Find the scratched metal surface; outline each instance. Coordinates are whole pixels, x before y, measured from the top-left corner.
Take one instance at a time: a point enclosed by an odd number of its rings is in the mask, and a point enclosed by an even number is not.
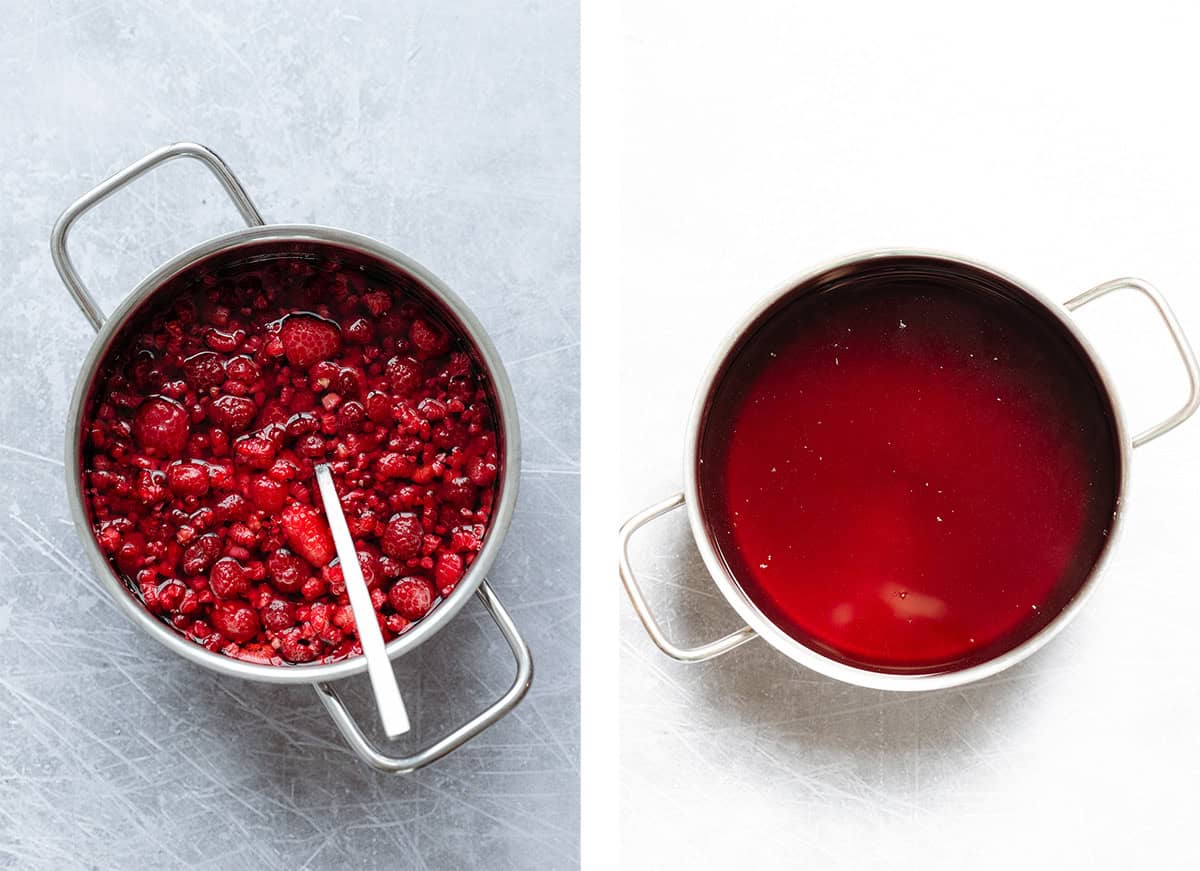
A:
[[[368,2],[281,4],[3,3],[0,60],[0,130],[3,146],[0,229],[0,617],[0,867],[563,868],[578,864],[578,589],[577,16],[573,5],[479,2],[457,4]],[[70,201],[103,177],[156,146],[182,137],[208,144],[232,164],[269,220],[327,223],[375,236],[415,256],[448,281],[478,313],[508,365],[520,406],[525,452],[520,505],[491,580],[534,650],[537,672],[531,693],[511,716],[441,763],[411,777],[376,775],[349,754],[310,689],[274,687],[221,678],[176,659],[120,616],[85,568],[64,497],[60,456],[69,390],[91,336],[55,276],[46,246],[52,221]],[[72,241],[82,272],[108,308],[149,269],[188,245],[236,225],[236,213],[198,165],[170,165],[88,216]],[[490,621],[472,603],[447,630],[397,667],[420,736],[430,737],[489,703],[511,680],[512,660]],[[367,714],[364,681],[352,687],[358,713]]]

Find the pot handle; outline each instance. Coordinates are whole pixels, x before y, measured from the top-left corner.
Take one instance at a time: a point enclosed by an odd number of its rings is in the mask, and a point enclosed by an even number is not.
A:
[[[620,551],[619,570],[621,580],[635,611],[647,633],[658,648],[667,655],[680,662],[699,662],[712,659],[730,651],[756,637],[755,631],[747,625],[722,638],[691,648],[680,647],[667,639],[651,610],[638,583],[629,559],[629,542],[635,532],[647,523],[685,504],[685,495],[680,492],[631,516],[619,530]]]
[[[1189,395],[1185,404],[1176,412],[1156,425],[1134,436],[1132,440],[1133,447],[1139,447],[1166,433],[1188,419],[1200,406],[1200,367],[1185,335],[1171,308],[1156,288],[1141,279],[1126,277],[1109,281],[1091,289],[1067,301],[1064,306],[1070,311],[1076,310],[1084,305],[1119,289],[1128,288],[1138,291],[1149,299],[1166,325],[1188,375],[1189,383]]]
[[[99,330],[105,319],[105,315],[81,279],[67,251],[67,236],[74,222],[86,212],[134,180],[158,165],[177,158],[188,157],[200,161],[215,175],[248,225],[257,226],[266,223],[239,181],[228,167],[215,153],[203,146],[194,143],[180,142],[160,148],[106,179],[67,208],[55,223],[51,237],[51,254],[59,274],[75,302],[94,328]]]
[[[410,773],[442,758],[479,734],[510,712],[526,693],[532,680],[533,664],[530,651],[509,615],[485,580],[478,589],[477,596],[497,625],[516,659],[517,673],[509,689],[488,708],[434,743],[412,755],[400,757],[388,755],[376,747],[364,733],[333,686],[324,682],[313,685],[318,696],[347,742],[360,758],[375,769],[388,773]]]

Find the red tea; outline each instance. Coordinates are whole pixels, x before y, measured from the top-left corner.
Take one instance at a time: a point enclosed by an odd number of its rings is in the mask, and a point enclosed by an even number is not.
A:
[[[1004,284],[982,273],[963,276],[925,267],[923,272],[890,269],[839,279],[787,302],[759,325],[727,364],[704,420],[698,471],[702,512],[731,575],[765,616],[803,644],[841,662],[882,672],[925,673],[964,668],[985,661],[1029,639],[1056,616],[1081,587],[1104,549],[1117,502],[1120,461],[1109,403],[1090,362],[1068,331]]]

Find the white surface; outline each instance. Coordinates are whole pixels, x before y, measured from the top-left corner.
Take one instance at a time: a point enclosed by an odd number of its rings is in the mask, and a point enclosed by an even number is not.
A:
[[[1157,285],[1200,341],[1200,166],[1194,87],[1200,68],[1193,45],[1200,17],[1151,2],[1116,13],[1012,3],[985,15],[969,4],[743,4],[730,8],[643,0],[625,4],[620,502],[626,515],[680,488],[683,434],[694,389],[713,348],[753,301],[795,272],[855,250],[894,245],[941,248],[992,263],[1061,300],[1119,275],[1136,274]],[[824,868],[1196,867],[1200,849],[1193,836],[1200,757],[1200,693],[1194,675],[1200,473],[1200,421],[1194,420],[1136,453],[1125,535],[1109,573],[1080,618],[1032,660],[978,685],[913,697],[849,687],[801,669],[757,640],[711,664],[674,664],[652,647],[627,605],[622,608],[622,849],[628,868]],[[1186,391],[1182,371],[1151,307],[1133,293],[1093,303],[1078,318],[1115,375],[1131,429],[1139,431],[1174,410]],[[705,574],[679,512],[645,533],[634,553],[669,632],[680,641],[707,640],[738,625]]]
[[[328,464],[320,463],[314,467],[322,502],[338,555],[344,582],[356,624],[362,650],[368,661],[368,673],[381,724],[385,735],[393,739],[409,731],[410,722],[385,646],[369,591],[362,573],[353,539],[350,533]]]

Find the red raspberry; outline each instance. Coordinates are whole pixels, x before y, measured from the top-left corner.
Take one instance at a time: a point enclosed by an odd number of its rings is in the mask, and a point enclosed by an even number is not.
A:
[[[175,610],[186,595],[187,590],[183,583],[175,579],[169,579],[158,586],[157,592],[158,602],[161,609],[168,612]]]
[[[245,332],[241,330],[226,331],[224,330],[208,329],[204,336],[205,343],[214,350],[227,353],[235,351],[245,339]]]
[[[135,495],[143,504],[152,505],[162,501],[168,497],[168,492],[164,486],[165,476],[160,472],[144,469],[139,472],[135,488]]]
[[[259,615],[247,605],[240,603],[218,603],[209,614],[216,630],[229,640],[240,643],[252,640],[260,631]]]
[[[363,317],[359,317],[350,322],[346,328],[346,336],[352,342],[361,345],[365,345],[369,344],[374,336],[374,330],[370,321]]]
[[[387,291],[381,290],[375,290],[364,295],[363,302],[373,317],[377,319],[392,307],[392,300],[391,296]]]
[[[287,496],[287,489],[282,483],[265,476],[257,476],[251,481],[248,495],[251,503],[257,509],[271,513],[278,513],[284,506]]]
[[[248,386],[253,384],[261,378],[261,371],[257,364],[248,356],[238,356],[229,361],[225,368],[228,378],[242,383]]]
[[[285,354],[290,364],[298,368],[306,369],[319,361],[333,359],[341,349],[341,339],[340,330],[337,324],[314,315],[289,315],[284,321],[280,331],[280,337]]]
[[[344,433],[354,432],[359,428],[366,417],[366,413],[362,404],[356,401],[351,401],[342,405],[337,411],[338,431]]]
[[[133,433],[142,449],[151,455],[165,458],[179,454],[186,444],[190,430],[188,414],[182,405],[175,401],[162,397],[154,397],[141,404],[133,420]]]
[[[305,580],[300,590],[302,598],[306,601],[311,602],[317,599],[326,593],[328,589],[328,584],[323,578],[316,576],[312,576]]]
[[[418,318],[413,321],[410,331],[410,337],[415,347],[428,356],[443,354],[449,349],[450,339],[448,334],[442,327],[422,318]]]
[[[211,351],[203,351],[189,357],[183,361],[182,368],[184,379],[188,385],[198,392],[204,392],[223,383],[226,379],[225,368],[218,354]]]
[[[469,529],[456,528],[452,532],[449,547],[450,550],[456,552],[476,552],[481,548],[482,544],[479,538]]]
[[[241,520],[247,516],[247,507],[245,499],[236,493],[232,493],[222,498],[213,508],[217,519],[222,521]]]
[[[274,426],[285,427],[292,417],[291,413],[280,400],[271,400],[265,403],[257,419],[256,428],[261,429]]]
[[[208,534],[202,536],[194,542],[184,551],[182,565],[184,573],[188,575],[198,575],[209,567],[220,553],[220,540],[216,535]]]
[[[392,357],[386,365],[386,373],[391,383],[392,388],[397,396],[406,396],[422,384],[424,380],[422,365],[412,357]]]
[[[277,632],[287,629],[296,624],[295,609],[291,602],[278,598],[273,598],[261,611],[260,615],[262,624],[269,630]]]
[[[400,614],[408,620],[417,620],[424,616],[432,606],[435,595],[434,589],[426,579],[414,576],[401,579],[393,585],[388,594],[388,599],[392,607]]]
[[[441,421],[445,417],[447,412],[446,405],[438,399],[432,398],[426,398],[418,404],[417,411],[427,420],[431,422]]]
[[[310,570],[306,563],[299,557],[284,549],[278,549],[267,558],[266,567],[271,584],[282,593],[288,594],[298,592],[310,575]]]
[[[311,662],[317,657],[318,651],[315,645],[311,640],[304,637],[298,628],[290,628],[279,633],[279,651],[281,656],[290,662],[299,663]]]
[[[454,553],[441,553],[438,558],[435,573],[435,580],[437,587],[444,595],[448,595],[461,578],[463,573],[463,562],[462,557]]]
[[[203,495],[209,490],[209,472],[203,465],[196,463],[184,462],[172,464],[168,467],[166,476],[168,486],[176,495],[184,497],[198,497]]]
[[[400,454],[388,452],[377,461],[377,474],[381,480],[405,477],[411,473],[414,467],[413,463]]]
[[[209,585],[214,595],[222,599],[227,599],[244,594],[248,589],[248,584],[243,567],[236,559],[226,557],[217,561],[209,574]]]
[[[258,436],[240,438],[235,444],[235,454],[238,460],[255,469],[266,469],[274,462],[276,451],[276,445],[269,439]]]
[[[234,523],[229,527],[226,538],[239,546],[248,549],[254,547],[257,543],[259,539],[259,535],[243,523]]]
[[[483,457],[474,457],[467,463],[466,470],[471,483],[478,487],[488,487],[495,481],[498,470],[497,465]]]
[[[357,399],[362,397],[366,391],[367,380],[363,370],[356,366],[340,366],[332,384],[346,397]]]
[[[281,523],[284,534],[293,550],[312,564],[318,567],[324,566],[334,557],[335,549],[328,528],[313,508],[294,503],[283,511]]]
[[[147,561],[145,537],[140,533],[135,531],[126,535],[115,555],[115,560],[119,569],[127,575],[132,575]]]
[[[366,398],[366,412],[371,421],[381,424],[391,422],[393,414],[393,404],[391,399],[387,394],[380,392],[372,392]]]
[[[440,496],[449,505],[468,508],[474,506],[476,489],[469,478],[464,475],[443,480]]]
[[[383,535],[381,545],[384,553],[395,559],[405,561],[415,558],[420,552],[424,531],[419,519],[412,513],[400,513],[390,519]]]
[[[225,394],[213,401],[209,408],[209,416],[217,425],[233,432],[239,432],[245,430],[254,420],[257,415],[258,409],[252,399]]]
[[[358,550],[357,555],[364,580],[368,588],[373,588],[379,585],[383,577],[383,571],[378,557],[372,552],[365,550]]]

